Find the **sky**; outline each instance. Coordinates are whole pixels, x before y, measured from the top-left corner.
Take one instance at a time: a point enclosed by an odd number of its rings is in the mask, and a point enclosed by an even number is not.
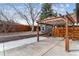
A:
[[[66,11],[70,13],[73,13],[73,10],[76,8],[75,3],[52,3],[52,7],[53,11],[58,13],[59,14],[65,15],[66,13]],[[3,3],[1,4],[0,2],[0,9],[1,9],[5,12],[8,17],[10,17],[10,16],[15,19],[16,19],[17,22],[23,24],[27,24],[25,20],[21,17],[19,16],[21,15],[17,15],[16,11],[10,6],[12,4],[11,2],[10,5],[8,4]],[[28,12],[26,13],[25,11],[25,7],[27,10],[27,7],[22,3],[14,3],[13,5],[19,10],[25,14],[26,14],[27,14],[28,17],[29,19],[30,17],[29,15]],[[41,5],[43,4],[39,3],[33,3],[32,6],[34,8],[36,8],[34,9],[38,11],[41,10]],[[32,20],[28,21],[31,22],[31,21]],[[13,17],[13,15],[14,15],[14,16]],[[35,22],[35,24],[36,24],[36,23]]]
[[[58,13],[62,14],[62,15],[66,14],[66,11],[70,13],[73,13],[73,10],[77,8],[76,7],[75,2],[74,4],[72,3],[63,3],[59,4],[53,4],[52,8]]]

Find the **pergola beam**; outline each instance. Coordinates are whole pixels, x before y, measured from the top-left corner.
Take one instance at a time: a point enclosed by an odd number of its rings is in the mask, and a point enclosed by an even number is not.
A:
[[[64,41],[65,45],[65,51],[69,52],[69,41],[68,28],[68,24],[70,23],[68,23],[70,19],[70,18],[67,17],[67,15],[62,18],[66,21],[65,22],[63,25],[65,26],[65,37]],[[58,24],[53,21],[55,24],[51,23],[53,24],[44,23],[46,22],[39,22],[41,21],[37,22],[38,26],[37,24],[37,42],[39,42],[39,24],[42,24],[52,26],[54,26],[57,25],[55,26],[59,25],[57,26],[62,25],[62,23]],[[70,17],[70,16],[69,15],[69,17]]]

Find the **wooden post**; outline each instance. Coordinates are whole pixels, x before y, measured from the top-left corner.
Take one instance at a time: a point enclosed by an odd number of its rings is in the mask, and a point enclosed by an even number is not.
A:
[[[53,25],[53,37],[55,37],[55,27]]]
[[[52,26],[52,33],[51,33],[54,38],[54,26]]]
[[[37,42],[39,42],[39,23],[37,23]]]
[[[71,39],[72,38],[73,41],[74,39],[73,40],[74,36],[74,25],[73,23],[73,27],[72,31],[73,30],[72,35]]]
[[[66,36],[65,34],[65,41],[64,39],[65,45],[65,49],[68,53],[69,51],[69,43],[68,32],[68,19],[66,17],[66,28],[65,26],[66,30],[66,34],[65,32]]]

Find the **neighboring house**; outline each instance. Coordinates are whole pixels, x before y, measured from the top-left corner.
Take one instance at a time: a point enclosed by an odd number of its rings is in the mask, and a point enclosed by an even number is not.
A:
[[[51,31],[52,27],[50,26],[45,25],[41,25],[41,32],[46,33],[52,32]]]

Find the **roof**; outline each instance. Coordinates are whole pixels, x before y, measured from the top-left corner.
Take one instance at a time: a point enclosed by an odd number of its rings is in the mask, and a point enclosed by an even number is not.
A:
[[[55,17],[51,16],[53,17],[49,17],[43,20],[38,21],[39,24],[42,24],[54,26],[56,25],[57,26],[61,26],[66,24],[65,19],[65,18],[61,16]],[[71,14],[73,15],[67,14],[69,15],[65,15],[68,19],[68,23],[69,25],[77,21],[76,20],[75,18],[77,17],[73,18],[75,17],[71,17],[76,15]]]
[[[64,25],[65,23],[66,22],[62,19],[64,18],[58,17],[53,18],[55,17],[49,17],[45,19],[38,22],[40,24],[44,24],[53,26],[56,25],[61,25],[59,24]]]

